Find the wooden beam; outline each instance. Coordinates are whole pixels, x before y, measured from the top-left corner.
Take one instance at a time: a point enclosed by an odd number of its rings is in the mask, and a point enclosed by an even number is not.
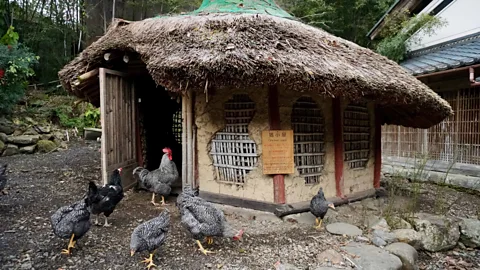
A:
[[[77,77],[77,79],[72,82],[72,84],[75,88],[84,82],[94,78],[96,79],[95,76],[97,76],[99,74],[99,70],[98,69],[94,69],[81,75]]]
[[[333,130],[334,140],[335,162],[335,173],[336,193],[337,197],[344,198],[343,191],[343,180],[344,160],[343,123],[343,113],[341,103],[341,98],[333,98]]]
[[[206,192],[201,190],[199,192],[199,196],[204,199],[210,202],[222,204],[251,209],[262,211],[271,212],[273,213],[277,208],[281,207],[281,205],[277,204],[245,199],[227,195],[214,193],[210,192]]]
[[[381,124],[382,122],[380,110],[376,106],[375,109],[375,126],[374,145],[375,153],[374,174],[374,179],[373,184],[374,188],[380,188],[381,173],[382,161],[382,151],[381,146],[382,148],[381,139]]]
[[[186,130],[187,122],[187,117],[186,119],[187,113],[187,101],[185,95],[182,95],[182,177],[182,189],[187,186],[187,128]]]
[[[107,115],[106,117],[107,112],[106,103],[107,103],[106,96],[106,73],[104,68],[99,68],[100,94],[100,110],[101,116],[100,114],[102,128],[102,132],[101,149],[101,156],[102,182],[106,185],[108,180],[107,177],[107,153],[108,149],[106,149],[107,145],[107,135],[106,137],[107,121],[106,123]]]
[[[270,86],[268,90],[268,96],[269,118],[269,122],[270,130],[280,130],[280,115],[278,101],[278,90],[277,86]],[[274,202],[278,204],[282,204],[286,203],[285,190],[285,186],[284,175],[274,175],[273,179],[274,191]]]

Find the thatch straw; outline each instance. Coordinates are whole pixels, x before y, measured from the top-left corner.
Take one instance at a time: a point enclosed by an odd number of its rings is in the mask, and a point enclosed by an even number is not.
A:
[[[315,93],[332,97],[341,97],[351,100],[375,100],[384,118],[384,123],[423,128],[427,128],[440,122],[453,113],[449,104],[421,82],[409,74],[400,66],[384,57],[353,43],[334,36],[324,31],[293,20],[266,15],[238,14],[195,15],[155,18],[129,23],[118,20],[114,22],[105,35],[86,49],[75,59],[59,72],[59,76],[65,88],[79,97],[83,95],[70,85],[78,76],[102,64],[103,53],[112,50],[136,51],[140,55],[154,81],[172,91],[182,91],[187,84],[189,89],[204,90],[207,81],[210,88],[262,86],[280,84],[291,90]]]

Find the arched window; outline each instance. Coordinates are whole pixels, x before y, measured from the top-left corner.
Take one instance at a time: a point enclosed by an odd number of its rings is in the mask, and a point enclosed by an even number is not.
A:
[[[324,123],[324,119],[322,111],[314,100],[309,97],[301,97],[293,105],[291,117],[291,122],[294,133],[294,159],[296,168],[302,177],[303,176],[306,184],[315,184],[319,182],[325,161]]]
[[[344,150],[344,160],[350,169],[365,169],[369,159],[370,149],[370,130],[371,132],[369,112],[366,104],[349,104],[344,111],[344,124],[343,128]]]
[[[254,169],[258,160],[257,147],[254,141],[249,137],[248,126],[254,116],[255,110],[255,103],[245,94],[237,94],[225,103],[225,119],[226,125],[224,129],[216,134],[211,143],[211,155],[213,159],[217,180],[237,184],[243,184],[248,173]]]

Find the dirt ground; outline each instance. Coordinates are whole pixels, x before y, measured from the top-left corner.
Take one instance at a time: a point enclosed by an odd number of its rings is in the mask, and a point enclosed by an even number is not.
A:
[[[114,226],[108,228],[92,226],[91,230],[79,241],[71,256],[60,255],[61,249],[66,247],[68,241],[57,237],[52,233],[49,218],[58,208],[81,198],[87,188],[88,180],[100,181],[100,158],[98,150],[99,144],[79,142],[71,145],[69,150],[47,154],[22,155],[0,158],[0,163],[9,163],[7,190],[8,194],[0,197],[0,269],[143,269],[144,265],[140,262],[146,254],[130,256],[129,247],[131,233],[138,224],[159,214],[160,210],[149,204],[151,194],[144,192],[129,192],[108,220]],[[175,197],[168,197],[168,203],[172,216],[170,233],[166,244],[158,253],[154,259],[159,269],[273,269],[274,262],[281,260],[305,269],[314,269],[318,266],[317,255],[323,251],[332,248],[339,251],[341,246],[348,240],[340,236],[333,236],[323,231],[314,230],[311,224],[282,221],[271,216],[259,213],[237,214],[233,211],[227,211],[227,217],[234,227],[245,229],[243,242],[234,242],[229,239],[216,239],[211,249],[217,253],[207,256],[198,251],[192,239],[179,223],[178,212],[174,206]],[[456,250],[448,253],[434,254],[421,253],[422,269],[447,269],[448,260],[461,261],[473,261],[472,256],[480,259],[480,253],[473,251]],[[347,218],[351,213],[336,214],[337,221],[343,215]],[[463,208],[473,209],[475,205],[466,205],[461,202]],[[480,203],[470,199],[468,203]]]

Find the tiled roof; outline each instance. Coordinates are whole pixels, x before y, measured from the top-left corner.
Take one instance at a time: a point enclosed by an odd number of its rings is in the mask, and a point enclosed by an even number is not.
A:
[[[399,64],[403,67],[410,73],[415,76],[432,73],[436,72],[480,63],[480,35],[477,34],[475,37],[470,37],[467,39],[459,40],[438,46],[412,53],[410,58]]]

